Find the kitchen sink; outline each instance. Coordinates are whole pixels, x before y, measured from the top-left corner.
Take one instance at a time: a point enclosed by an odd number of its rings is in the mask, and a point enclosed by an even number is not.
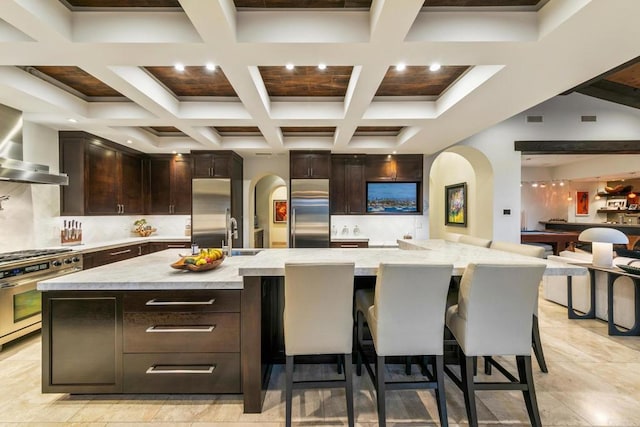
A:
[[[261,252],[261,250],[247,249],[239,249],[235,250],[231,250],[231,256],[253,256]]]

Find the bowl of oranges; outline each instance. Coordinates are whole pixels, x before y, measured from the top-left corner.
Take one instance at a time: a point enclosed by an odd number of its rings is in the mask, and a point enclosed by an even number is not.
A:
[[[179,260],[171,264],[171,267],[177,269],[193,271],[197,272],[211,270],[216,268],[221,265],[225,258],[224,253],[221,249],[208,248],[202,248],[198,254],[188,256],[184,256]]]

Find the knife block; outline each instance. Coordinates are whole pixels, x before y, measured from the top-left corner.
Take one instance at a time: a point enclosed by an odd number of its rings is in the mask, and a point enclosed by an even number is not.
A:
[[[67,233],[64,229],[60,231],[61,237],[61,244],[64,245],[74,245],[81,244],[82,242],[82,230],[80,229],[76,229],[75,234],[73,233]]]

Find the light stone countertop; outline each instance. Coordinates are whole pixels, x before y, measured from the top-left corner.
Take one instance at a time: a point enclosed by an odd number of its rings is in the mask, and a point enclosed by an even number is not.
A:
[[[243,276],[283,276],[285,262],[354,262],[356,276],[375,276],[380,262],[403,263],[453,263],[453,275],[461,275],[469,262],[547,264],[545,275],[587,275],[586,268],[555,261],[551,261],[495,250],[441,240],[415,241],[398,240],[399,245],[407,250],[390,248],[370,249],[313,248],[305,249],[266,249],[254,256],[235,256],[228,258],[216,269],[202,272],[195,272],[171,269],[170,264],[178,259],[178,255],[186,249],[171,249],[63,276],[38,283],[38,290],[44,291],[57,290],[118,290],[243,289]]]
[[[178,270],[171,268],[170,264],[178,260],[181,253],[190,252],[186,249],[170,249],[74,273],[37,283],[37,289],[41,291],[64,290],[174,290],[201,289],[243,289],[242,277],[238,276],[238,266],[252,256],[237,256],[226,258],[222,264],[213,270],[198,272],[193,272],[186,270]]]

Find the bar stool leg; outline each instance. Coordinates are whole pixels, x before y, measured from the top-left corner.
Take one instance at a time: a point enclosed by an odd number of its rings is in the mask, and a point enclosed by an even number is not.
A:
[[[364,323],[364,316],[362,312],[358,311],[356,316],[357,318],[357,327],[356,325],[357,330],[356,351],[356,375],[361,377],[362,373],[362,353],[361,355],[362,348],[362,344],[364,332],[363,333]]]
[[[478,422],[475,398],[475,391],[473,375],[474,371],[474,365],[476,361],[476,357],[467,357],[461,349],[459,351],[459,355],[461,366],[461,378],[463,385],[463,389],[465,404],[469,425],[471,427],[478,427]]]
[[[354,418],[354,400],[353,395],[352,372],[352,355],[347,353],[344,357],[344,362],[345,384],[346,391],[347,409],[348,423],[350,427],[354,427],[355,422]]]
[[[292,403],[293,381],[293,374],[294,356],[286,356],[286,410],[285,421],[286,427],[291,427],[292,417]]]
[[[527,384],[527,389],[523,391],[523,396],[532,426],[537,427],[541,427],[542,425],[539,413],[533,380],[532,365],[530,356],[516,356],[516,360],[519,374],[520,384]]]
[[[532,341],[534,353],[539,366],[542,372],[548,373],[548,370],[544,356],[539,330],[538,317],[537,315],[533,315]]]
[[[441,427],[448,427],[448,420],[446,406],[446,398],[444,386],[444,357],[440,355],[433,358],[432,366],[437,385],[435,392]]]
[[[386,419],[385,396],[385,376],[384,372],[385,366],[385,356],[378,356],[376,366],[376,383],[377,405],[378,413],[379,427],[386,427]]]

